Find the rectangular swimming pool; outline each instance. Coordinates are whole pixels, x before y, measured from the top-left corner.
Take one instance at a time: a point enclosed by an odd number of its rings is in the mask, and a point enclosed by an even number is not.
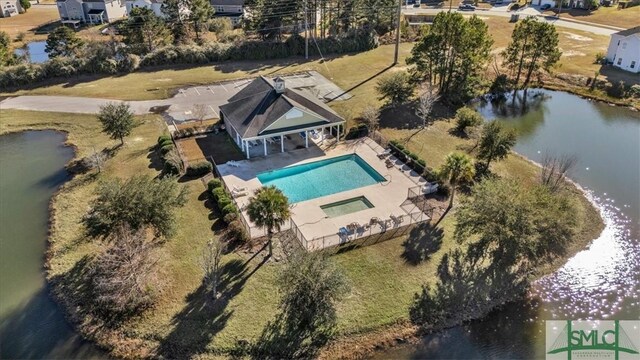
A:
[[[360,196],[358,197],[344,200],[320,206],[327,216],[330,218],[353,213],[364,210],[369,209],[374,207],[372,203],[364,196]]]
[[[323,160],[279,169],[258,174],[257,178],[264,186],[274,185],[283,191],[291,203],[299,202],[371,185],[384,181],[386,179],[355,153]]]

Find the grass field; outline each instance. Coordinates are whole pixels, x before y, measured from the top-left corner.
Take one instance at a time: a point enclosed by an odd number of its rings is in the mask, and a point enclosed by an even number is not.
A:
[[[154,157],[152,149],[158,135],[165,131],[162,119],[154,115],[139,118],[140,124],[127,139],[126,145],[109,160],[101,176],[81,175],[66,184],[53,203],[53,220],[48,277],[54,284],[53,291],[73,313],[84,334],[109,347],[115,347],[114,353],[121,356],[148,355],[162,355],[169,358],[220,355],[232,349],[238,340],[254,340],[277,311],[278,294],[275,287],[275,280],[280,263],[262,262],[236,253],[224,256],[225,268],[223,298],[214,304],[201,286],[202,272],[198,264],[203,246],[207,240],[219,234],[221,227],[215,213],[209,210],[202,182],[194,179],[183,184],[190,189],[188,204],[179,211],[177,235],[163,246],[165,269],[164,273],[169,285],[156,309],[126,323],[119,329],[95,328],[90,315],[77,310],[86,298],[77,279],[78,268],[99,250],[99,245],[83,238],[79,221],[86,210],[98,180],[111,177],[129,177],[136,173],[157,174],[152,164]],[[408,236],[335,255],[331,258],[345,271],[353,290],[339,306],[338,333],[343,335],[363,333],[408,320],[408,307],[422,283],[434,281],[439,260],[443,254],[456,245],[451,237],[455,218],[451,214],[435,229],[417,229]],[[3,112],[0,133],[22,129],[38,129],[51,128],[68,131],[70,142],[76,145],[78,158],[87,155],[95,148],[111,147],[117,143],[101,135],[99,125],[93,116],[9,110]],[[448,134],[452,124],[446,121],[437,121],[435,125],[414,135],[407,143],[408,147],[426,160],[431,167],[439,165],[447,153],[468,145],[467,141]],[[495,165],[494,172],[507,177],[515,177],[527,182],[534,181],[537,170],[533,165],[513,154],[505,161]],[[584,224],[575,251],[598,234],[602,225],[598,213],[576,192]],[[373,92],[373,82],[367,82],[354,90],[354,98],[345,103],[356,113],[365,102],[361,98]],[[386,128],[382,131],[389,138],[406,139],[415,131]]]
[[[570,19],[617,27],[626,29],[640,25],[640,6],[631,7],[626,9],[618,9],[616,5],[609,7],[601,7],[595,11],[591,11],[578,9],[564,9],[560,15],[561,18]],[[555,15],[558,11],[548,11],[546,13]]]

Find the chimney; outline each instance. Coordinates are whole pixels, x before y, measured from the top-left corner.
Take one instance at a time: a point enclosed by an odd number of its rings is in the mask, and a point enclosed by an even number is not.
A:
[[[274,88],[276,92],[276,93],[281,94],[285,91],[285,80],[280,77],[278,77],[274,79]]]

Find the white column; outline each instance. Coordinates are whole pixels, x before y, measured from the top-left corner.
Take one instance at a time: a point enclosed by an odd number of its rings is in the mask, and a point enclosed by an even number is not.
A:
[[[236,143],[239,144],[240,142],[240,138],[238,133],[236,131]]]
[[[249,146],[247,142],[243,140],[244,145],[246,150],[246,155],[247,159],[250,159],[250,150]]]
[[[263,144],[264,152],[264,156],[267,156],[267,150],[266,139],[263,138],[262,140]]]
[[[307,130],[305,130],[305,147],[308,148],[308,141],[309,135]]]
[[[341,141],[340,140],[340,125],[338,125],[336,126],[337,138],[337,142]]]
[[[284,136],[285,135],[281,134],[281,152],[284,152]]]

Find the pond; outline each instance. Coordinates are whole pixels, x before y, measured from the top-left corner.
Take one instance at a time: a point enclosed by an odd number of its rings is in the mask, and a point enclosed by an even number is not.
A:
[[[56,304],[49,296],[43,272],[43,265],[48,227],[48,205],[53,193],[70,177],[64,167],[73,157],[73,149],[64,145],[66,135],[53,131],[30,131],[0,136],[0,338],[2,342],[0,349],[0,358],[104,358],[105,354],[75,333]]]
[[[25,47],[18,49],[14,51],[16,55],[21,56],[25,55],[30,63],[42,63],[50,59],[49,58],[48,54],[45,50],[46,46],[46,41],[35,41],[33,42],[29,42]]]
[[[563,92],[534,89],[528,92],[525,111],[522,111],[522,93],[518,93],[514,112],[508,98],[506,104],[479,103],[476,108],[488,119],[496,119],[517,130],[519,137],[514,151],[540,163],[544,155],[575,155],[579,162],[570,177],[584,187],[601,209],[606,223],[605,231],[588,248],[571,258],[560,270],[534,283],[528,299],[510,304],[480,320],[424,337],[420,344],[402,346],[377,354],[375,358],[545,358],[545,320],[558,319],[640,319],[640,113],[627,109],[585,99]]]

